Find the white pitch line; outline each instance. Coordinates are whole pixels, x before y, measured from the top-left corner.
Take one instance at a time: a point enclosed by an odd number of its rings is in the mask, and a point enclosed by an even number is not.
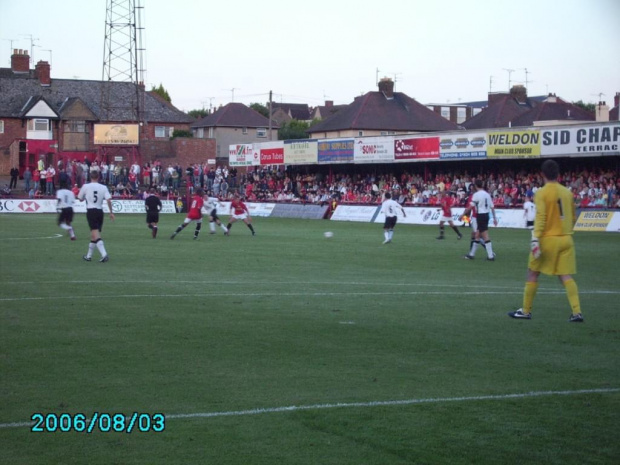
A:
[[[166,420],[175,419],[209,418],[239,416],[246,416],[275,413],[346,408],[363,408],[382,407],[445,403],[452,402],[469,402],[474,401],[497,400],[519,399],[552,396],[563,396],[587,394],[603,394],[620,392],[620,388],[603,388],[599,389],[568,390],[560,391],[537,391],[521,393],[459,397],[428,398],[397,400],[341,403],[328,403],[308,405],[289,406],[231,411],[179,414],[165,414]],[[32,426],[35,422],[15,422],[11,423],[0,423],[0,428],[15,428]]]
[[[54,239],[63,237],[63,235],[61,234],[55,234],[54,236],[40,237],[33,237],[13,238],[2,238],[2,241],[13,240],[31,240],[50,239]]]
[[[46,296],[42,297],[22,297],[0,298],[0,302],[25,301],[58,300],[90,299],[139,298],[184,298],[207,297],[276,297],[280,296],[291,297],[315,297],[338,296],[391,296],[414,295],[458,295],[462,296],[473,295],[522,295],[523,291],[467,291],[463,292],[457,291],[421,291],[399,292],[265,292],[243,293],[226,293],[220,292],[216,293],[178,294],[125,294],[103,295]],[[616,294],[620,294],[620,291],[580,291],[580,295]],[[564,295],[566,292],[559,290],[543,292],[538,291],[538,294],[549,295]]]

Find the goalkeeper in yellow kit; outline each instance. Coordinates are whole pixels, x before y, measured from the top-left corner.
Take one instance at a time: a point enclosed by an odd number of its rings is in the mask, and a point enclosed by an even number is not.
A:
[[[571,192],[566,188],[557,182],[560,167],[554,160],[546,160],[541,167],[545,183],[544,187],[538,190],[535,195],[536,215],[532,234],[531,251],[529,258],[527,278],[524,291],[523,308],[507,314],[511,317],[518,319],[531,319],[531,314],[533,302],[538,286],[538,278],[541,272],[545,274],[558,276],[565,288],[572,312],[569,322],[583,322],[577,285],[572,276],[576,271],[576,260],[573,239],[573,226],[576,221],[575,205]]]

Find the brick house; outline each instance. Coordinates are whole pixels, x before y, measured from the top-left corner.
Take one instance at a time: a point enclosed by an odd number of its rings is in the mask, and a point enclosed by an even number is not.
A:
[[[457,125],[444,118],[405,94],[398,92],[394,92],[394,83],[391,79],[385,78],[378,83],[379,90],[367,93],[357,98],[350,104],[308,129],[311,138],[322,139],[328,138],[373,136],[435,131],[453,130],[458,129]]]
[[[194,122],[191,127],[195,139],[215,139],[216,145],[216,157],[217,163],[228,164],[229,145],[236,144],[250,144],[256,142],[264,142],[278,139],[278,125],[273,123],[271,139],[268,130],[270,120],[242,103],[229,103],[201,120]]]
[[[166,162],[184,164],[214,158],[215,141],[171,141],[170,137],[175,129],[189,131],[193,119],[153,93],[144,92],[144,121],[139,127],[139,141],[137,146],[109,146],[94,144],[95,124],[136,124],[136,119],[128,102],[134,101],[137,94],[135,84],[124,82],[108,82],[68,79],[52,79],[50,65],[44,61],[38,61],[34,70],[30,70],[30,58],[26,50],[15,50],[11,58],[11,68],[0,68],[0,175],[7,175],[12,166],[18,166],[21,174],[26,166],[34,167],[41,157],[48,164],[73,160],[96,159],[128,163],[152,161],[157,158],[167,158]],[[110,108],[115,109],[107,116],[102,108],[103,85],[110,86]]]

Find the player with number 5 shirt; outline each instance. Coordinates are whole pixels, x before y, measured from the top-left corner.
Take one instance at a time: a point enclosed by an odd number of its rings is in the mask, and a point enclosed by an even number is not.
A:
[[[112,211],[111,196],[107,187],[99,183],[99,178],[100,174],[98,170],[92,170],[90,174],[91,182],[83,185],[78,195],[79,201],[86,201],[87,215],[87,219],[91,233],[91,239],[87,254],[82,258],[86,261],[90,262],[95,248],[97,248],[101,255],[100,262],[107,262],[109,258],[102,239],[101,234],[103,223],[103,202],[106,201],[110,212],[110,219],[114,221],[114,215]]]

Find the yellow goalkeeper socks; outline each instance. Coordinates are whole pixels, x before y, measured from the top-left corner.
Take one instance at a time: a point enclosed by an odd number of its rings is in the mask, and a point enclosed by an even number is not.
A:
[[[563,283],[565,287],[567,295],[572,311],[573,315],[581,313],[580,302],[578,291],[578,288],[576,283],[573,279],[569,279]]]
[[[523,312],[528,314],[531,313],[534,299],[538,288],[538,282],[526,282],[524,291],[523,302]]]

